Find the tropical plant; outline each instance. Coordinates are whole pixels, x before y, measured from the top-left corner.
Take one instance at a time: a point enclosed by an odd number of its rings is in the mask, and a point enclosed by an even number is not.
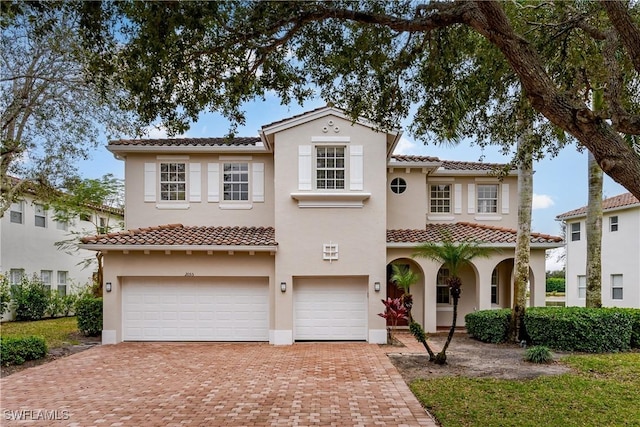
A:
[[[392,324],[388,329],[388,339],[391,344],[395,341],[395,332],[399,320],[408,320],[408,310],[400,298],[388,298],[385,300],[381,300],[385,307],[385,311],[382,313],[378,313],[379,316],[384,318]]]
[[[524,356],[524,360],[528,362],[542,364],[547,364],[553,362],[553,356],[549,348],[545,346],[540,345],[528,348],[525,352]]]
[[[30,279],[27,275],[23,275],[20,283],[11,287],[11,295],[15,305],[16,315],[16,320],[40,320],[44,316],[49,304],[49,292],[37,275],[35,273]]]
[[[410,291],[410,287],[418,281],[420,276],[419,274],[412,271],[409,266],[405,266],[394,264],[392,264],[392,275],[390,279],[397,287],[403,291],[403,295],[400,297],[401,301],[406,308],[409,321],[412,322],[413,320],[411,313],[413,302],[413,297]]]
[[[446,351],[453,337],[456,325],[458,304],[462,290],[462,282],[459,276],[460,269],[465,266],[470,264],[473,259],[483,257],[487,259],[496,249],[482,246],[478,242],[470,241],[454,242],[450,235],[444,235],[442,242],[427,242],[416,247],[414,256],[427,258],[443,264],[443,266],[449,269],[450,275],[447,279],[447,283],[449,287],[450,295],[453,301],[453,311],[451,327],[445,343],[442,349],[433,360],[436,364],[446,364]]]

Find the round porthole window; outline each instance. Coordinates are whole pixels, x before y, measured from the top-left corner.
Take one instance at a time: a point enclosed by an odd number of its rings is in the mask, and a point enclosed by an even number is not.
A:
[[[401,194],[402,193],[406,190],[407,186],[407,185],[406,181],[402,178],[394,178],[391,182],[390,186],[392,191],[397,194]]]

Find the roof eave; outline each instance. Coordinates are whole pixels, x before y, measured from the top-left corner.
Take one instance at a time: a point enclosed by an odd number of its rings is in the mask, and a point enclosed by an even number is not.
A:
[[[270,152],[266,146],[261,147],[251,146],[116,146],[108,145],[107,150],[113,153],[117,159],[123,159],[127,153],[178,153],[182,154],[197,153],[253,153],[257,154]]]
[[[95,244],[79,244],[78,247],[82,249],[106,252],[111,251],[184,251],[203,252],[207,251],[222,252],[277,252],[278,245],[187,245],[160,245],[116,244]]]
[[[640,202],[635,204],[631,204],[612,208],[603,209],[603,214],[613,212],[625,210],[635,208],[640,208]],[[585,213],[581,213],[579,214],[575,214],[567,216],[562,216],[563,214],[556,216],[556,221],[565,221],[569,219],[574,219],[586,217],[588,215]]]
[[[387,242],[387,249],[410,249],[415,248],[422,243],[427,243],[425,242],[415,242],[411,243],[403,242]],[[564,246],[564,242],[549,242],[545,243],[535,242],[530,243],[530,247],[536,249],[550,249],[559,247]],[[481,247],[498,248],[515,248],[516,244],[515,243],[496,243],[480,242],[479,245]]]

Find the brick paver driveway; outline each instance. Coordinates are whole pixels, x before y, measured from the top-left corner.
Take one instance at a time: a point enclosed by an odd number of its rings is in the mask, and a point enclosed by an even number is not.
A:
[[[1,425],[134,426],[281,426],[371,426],[376,425],[399,426],[432,426],[436,425],[411,393],[381,347],[362,343],[304,343],[280,347],[263,344],[213,343],[124,343],[116,345],[101,346],[53,362],[16,373],[1,380]],[[27,423],[14,421],[19,416],[38,419]]]

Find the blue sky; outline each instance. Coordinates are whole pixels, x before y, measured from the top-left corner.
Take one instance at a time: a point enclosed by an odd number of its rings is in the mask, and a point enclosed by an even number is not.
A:
[[[587,154],[578,152],[573,145],[562,150],[558,156],[534,163],[534,203],[532,231],[556,235],[560,234],[560,225],[555,219],[555,215],[586,205],[588,193],[587,168]],[[396,154],[410,154],[435,156],[447,160],[478,161],[483,154],[485,162],[507,163],[510,158],[501,154],[498,147],[489,147],[483,150],[479,147],[462,143],[456,147],[431,145],[426,146],[415,141],[405,132],[396,150]],[[323,100],[308,101],[303,107],[297,105],[283,106],[276,98],[268,97],[266,101],[257,101],[246,105],[246,124],[238,129],[237,136],[256,136],[263,125],[325,105]],[[107,142],[105,138],[104,144],[92,154],[92,158],[79,164],[80,172],[85,178],[98,178],[107,173],[111,173],[120,178],[124,178],[124,162],[116,160],[105,148]],[[205,112],[184,136],[195,137],[225,136],[229,129],[229,123],[219,115]],[[606,198],[626,192],[624,188],[605,175],[603,194]],[[163,137],[167,135],[161,129],[150,129],[150,137]],[[547,269],[556,267],[554,260],[548,260]]]

